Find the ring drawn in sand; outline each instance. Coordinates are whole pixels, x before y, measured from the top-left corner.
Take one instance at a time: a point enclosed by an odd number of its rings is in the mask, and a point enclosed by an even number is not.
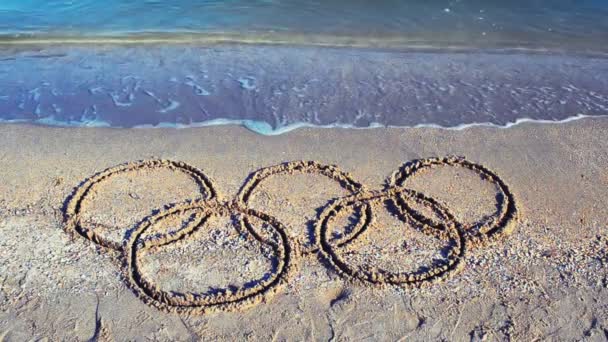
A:
[[[236,200],[241,206],[246,207],[250,199],[254,194],[257,187],[270,177],[280,175],[290,175],[298,173],[321,175],[335,181],[344,189],[353,194],[364,190],[363,185],[352,178],[352,176],[331,165],[324,165],[314,161],[293,161],[260,169],[249,176],[237,195]],[[364,232],[368,225],[372,215],[370,205],[365,204],[356,208],[359,218],[356,226],[339,238],[331,242],[341,247],[342,246],[357,238],[360,234]],[[318,252],[318,244],[315,234],[309,234],[309,241],[298,241],[301,247],[302,253],[307,254]],[[255,230],[245,216],[243,218],[243,224],[251,230]]]
[[[295,256],[294,247],[289,240],[282,224],[272,217],[254,210],[241,208],[232,203],[221,203],[213,200],[179,204],[142,221],[124,244],[124,271],[127,281],[136,294],[145,302],[165,311],[192,314],[200,314],[217,310],[229,311],[250,306],[267,299],[285,285],[290,276],[294,273],[295,265],[293,261]],[[144,277],[140,271],[140,253],[148,249],[165,246],[187,238],[198,230],[203,228],[210,216],[235,216],[254,217],[266,223],[274,232],[279,241],[275,242],[266,239],[262,241],[255,232],[251,231],[252,235],[246,235],[249,239],[253,238],[270,246],[277,259],[275,270],[270,276],[258,281],[254,281],[239,289],[229,288],[217,290],[210,294],[189,292],[185,293],[160,289],[157,285]],[[157,237],[140,241],[143,234],[156,223],[175,215],[179,215],[190,210],[200,211],[200,216],[196,223],[173,234],[167,234]]]
[[[394,285],[404,287],[418,287],[444,279],[462,268],[466,249],[505,236],[517,215],[514,198],[507,186],[496,174],[482,166],[457,157],[425,159],[407,163],[393,174],[383,191],[370,191],[334,166],[328,166],[312,161],[295,161],[260,169],[249,176],[234,199],[222,204],[211,182],[199,169],[184,163],[164,160],[146,160],[112,167],[89,178],[79,185],[68,199],[64,208],[66,231],[73,231],[97,244],[121,252],[126,281],[137,296],[150,305],[166,311],[193,314],[241,309],[266,300],[282,288],[295,272],[298,256],[317,251],[339,275],[370,285]],[[184,292],[162,289],[141,273],[141,253],[185,240],[208,224],[208,219],[220,216],[233,218],[238,232],[247,238],[270,247],[277,260],[272,273],[260,280],[252,280],[240,288],[231,287],[206,293]],[[110,241],[96,233],[95,228],[83,223],[81,217],[86,208],[84,199],[97,187],[114,175],[146,168],[166,168],[185,173],[194,179],[204,197],[168,206],[145,218],[132,230],[126,230],[123,244]],[[318,216],[310,241],[299,241],[288,236],[286,227],[274,217],[248,207],[248,202],[258,185],[271,176],[285,174],[305,173],[322,175],[336,181],[352,194],[329,201]],[[375,210],[389,209],[388,204],[394,209],[400,222],[410,224],[421,233],[446,243],[448,247],[441,250],[442,260],[433,260],[432,265],[422,265],[412,272],[393,272],[369,266],[352,266],[342,256],[338,249],[350,250],[358,241],[363,241],[368,231],[382,227],[371,228]],[[483,179],[496,185],[499,190],[497,212],[490,217],[467,227],[460,223],[444,204],[419,192],[404,187],[406,180],[430,168],[441,165],[463,167],[477,173]],[[198,214],[180,229],[151,236],[145,232],[162,221],[194,210]],[[359,218],[353,229],[338,238],[329,235],[334,220],[349,209],[354,209]],[[273,231],[270,238],[255,228],[251,219],[263,222],[265,227]],[[415,208],[419,205],[438,219],[433,219]]]
[[[186,174],[195,181],[203,198],[208,199],[216,198],[218,195],[211,182],[207,176],[199,169],[183,162],[179,162],[158,159],[156,160],[145,160],[137,162],[131,162],[111,167],[92,176],[78,186],[69,198],[65,207],[65,214],[66,230],[76,233],[101,246],[119,251],[122,247],[122,242],[113,241],[104,237],[96,231],[96,228],[103,227],[104,225],[83,220],[82,213],[86,208],[86,200],[95,190],[103,185],[103,183],[115,176],[140,170],[165,168]]]
[[[494,184],[499,191],[497,209],[494,214],[470,225],[460,227],[464,232],[466,239],[473,245],[483,244],[491,240],[499,238],[509,232],[510,224],[516,215],[516,209],[514,197],[505,183],[493,172],[481,165],[473,163],[463,158],[450,156],[442,158],[431,158],[418,160],[406,163],[397,171],[392,175],[389,181],[389,186],[396,187],[403,187],[406,181],[435,167],[442,166],[462,167],[471,171],[477,174],[485,181]],[[441,224],[433,223],[419,214],[417,219],[425,220],[431,225],[440,228]],[[400,206],[405,207],[401,203]]]
[[[457,269],[464,252],[464,241],[455,221],[450,217],[440,230],[418,219],[408,211],[399,209],[398,216],[401,221],[408,221],[414,223],[420,231],[426,234],[448,242],[449,246],[444,252],[446,259],[431,265],[423,265],[413,272],[399,273],[378,269],[356,267],[352,266],[340,256],[335,247],[328,243],[328,233],[331,222],[344,209],[362,202],[373,204],[381,203],[399,196],[403,200],[419,203],[436,211],[443,210],[437,207],[435,202],[412,190],[406,189],[391,189],[386,191],[361,193],[351,196],[342,198],[335,201],[325,209],[317,223],[316,232],[319,237],[322,252],[328,262],[339,272],[364,282],[375,284],[386,284],[406,286],[419,286],[428,282],[443,279],[449,272]],[[377,205],[373,210],[378,210]]]

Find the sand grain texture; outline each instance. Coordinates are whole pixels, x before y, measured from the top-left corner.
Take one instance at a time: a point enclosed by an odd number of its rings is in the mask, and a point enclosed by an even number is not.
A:
[[[608,120],[587,119],[565,124],[524,124],[507,129],[475,128],[458,131],[435,129],[302,129],[280,136],[264,137],[235,126],[182,129],[137,130],[53,128],[10,124],[0,127],[0,336],[4,340],[42,339],[55,340],[136,340],[239,339],[262,340],[390,340],[423,339],[475,340],[582,340],[601,341],[608,338],[608,171]],[[260,169],[289,161],[314,160],[323,165],[336,165],[370,191],[382,191],[387,181],[406,161],[458,154],[493,171],[507,185],[516,205],[517,218],[507,232],[476,247],[466,243],[459,271],[441,282],[422,287],[368,286],[344,278],[332,267],[315,256],[298,254],[288,280],[273,296],[232,312],[210,312],[199,316],[161,311],[139,299],[125,281],[120,252],[98,246],[79,235],[65,233],[63,202],[83,180],[116,164],[153,159],[180,161],[205,171],[221,201],[235,199],[248,176]],[[232,251],[252,256],[255,249],[230,230],[239,224],[221,215],[223,223],[205,225],[204,232],[175,250],[158,249],[158,263],[148,255],[142,270],[164,286],[190,288],[241,283],[268,271],[262,255],[246,267],[244,258],[226,256]],[[94,216],[105,223],[129,224],[151,214],[161,200],[178,201],[198,194],[196,184],[171,172],[146,172],[130,175],[93,196],[88,204],[101,214],[106,207],[129,217]],[[475,229],[474,225],[500,209],[494,196],[498,189],[465,170],[434,168],[409,180],[413,189],[442,202],[452,215]],[[378,216],[361,236],[361,246],[356,240],[343,248],[365,253],[370,262],[399,271],[408,270],[426,254],[395,253],[388,259],[372,247],[407,248],[438,247],[430,240],[414,239],[415,229],[397,239],[399,219],[388,214]],[[271,216],[286,215],[286,231],[306,238],[306,220],[296,214],[320,215],[321,195],[312,207],[304,198],[307,186],[295,185],[296,193],[290,193],[289,178],[265,181],[260,188],[256,210],[265,211],[265,201],[276,207]],[[338,238],[343,225],[358,221],[355,209],[335,219]],[[221,259],[214,277],[204,277],[204,266]],[[179,232],[180,223],[188,214],[162,226]],[[133,189],[164,189],[160,198]],[[216,248],[207,261],[194,249]],[[274,200],[289,200],[289,211],[281,212]],[[327,195],[350,195],[338,186],[327,190]],[[380,228],[385,224],[397,229],[384,237]],[[177,272],[169,266],[185,262],[186,272]],[[172,283],[172,273],[185,278]],[[432,221],[441,222],[441,211]],[[415,209],[427,214],[424,205]],[[384,206],[375,202],[374,211]]]

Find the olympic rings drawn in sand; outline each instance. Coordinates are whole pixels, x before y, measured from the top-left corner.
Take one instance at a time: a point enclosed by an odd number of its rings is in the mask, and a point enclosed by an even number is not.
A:
[[[249,176],[234,199],[220,204],[217,193],[208,177],[200,170],[185,163],[165,160],[147,160],[115,166],[94,175],[79,185],[68,199],[64,208],[66,230],[80,235],[103,247],[121,251],[125,279],[137,296],[147,303],[165,311],[198,314],[219,310],[228,311],[247,307],[267,299],[285,285],[295,272],[298,256],[316,251],[341,275],[367,285],[394,285],[404,287],[418,287],[444,279],[462,268],[465,251],[469,246],[476,246],[503,236],[510,232],[508,228],[517,216],[514,198],[507,186],[496,174],[482,166],[457,157],[422,159],[407,163],[391,175],[383,191],[368,191],[348,174],[333,166],[323,165],[313,161],[295,161],[260,169]],[[236,220],[236,230],[247,239],[270,247],[278,261],[271,275],[241,288],[228,288],[210,293],[178,292],[161,289],[141,273],[139,254],[151,248],[160,248],[186,239],[207,224],[208,218],[227,215]],[[125,232],[124,245],[105,239],[82,221],[82,215],[87,197],[99,185],[114,175],[147,168],[166,168],[185,173],[195,180],[203,198],[189,200],[178,204],[168,205],[142,220],[135,228]],[[423,234],[446,242],[449,246],[441,251],[444,259],[406,274],[364,266],[353,267],[337,252],[338,248],[348,249],[363,239],[375,220],[374,207],[380,201],[393,205],[401,222],[410,224]],[[318,216],[309,246],[300,248],[304,243],[287,235],[287,228],[274,217],[247,207],[248,202],[258,185],[273,175],[294,173],[319,174],[338,182],[350,195],[330,200]],[[442,203],[421,193],[403,187],[406,180],[430,168],[443,165],[463,167],[478,174],[483,179],[495,184],[499,190],[497,212],[485,220],[468,226],[461,225]],[[188,211],[197,211],[199,217],[176,231],[144,237],[147,230],[159,222]],[[359,217],[355,227],[340,238],[331,240],[328,236],[332,222],[346,208],[354,208]],[[263,221],[280,241],[276,242],[260,234],[251,222],[251,217]],[[413,208],[414,203],[429,209],[439,218],[440,223]]]
[[[251,209],[244,209],[232,203],[221,203],[211,200],[179,204],[144,220],[124,243],[124,271],[127,281],[136,294],[145,302],[164,311],[192,314],[200,314],[220,310],[227,311],[244,308],[266,300],[281,288],[295,272],[294,253],[294,245],[290,243],[284,227],[279,221],[270,216]],[[247,288],[239,289],[225,289],[214,294],[184,293],[159,289],[153,282],[145,278],[139,271],[139,263],[138,252],[148,249],[161,247],[185,239],[203,227],[209,217],[217,215],[232,215],[236,212],[240,216],[252,216],[265,222],[276,232],[276,236],[281,240],[278,244],[266,239],[262,241],[256,233],[251,231],[252,235],[245,235],[249,240],[252,236],[257,241],[271,246],[278,259],[275,272],[269,277]],[[168,217],[180,214],[189,210],[201,210],[202,216],[197,223],[170,235],[167,234],[138,243],[144,232],[156,223]]]
[[[88,197],[93,191],[105,181],[114,176],[145,169],[155,169],[164,168],[179,171],[191,177],[197,183],[200,193],[207,199],[217,198],[218,195],[209,178],[199,169],[185,163],[159,159],[157,160],[145,160],[137,162],[131,162],[111,167],[92,176],[87,179],[79,185],[68,199],[67,203],[64,209],[65,214],[64,219],[66,223],[66,230],[75,232],[101,246],[115,250],[120,251],[122,247],[122,242],[112,241],[103,237],[95,231],[95,226],[99,227],[104,225],[86,222],[82,218],[82,211]]]
[[[351,175],[340,170],[336,166],[324,165],[314,161],[293,161],[260,169],[251,174],[241,188],[236,197],[236,201],[243,207],[247,207],[250,199],[253,195],[257,187],[267,179],[273,176],[282,175],[289,175],[297,173],[319,174],[335,181],[344,189],[353,194],[358,192],[365,191],[363,185],[353,179]],[[365,204],[361,207],[357,208],[358,213],[360,217],[356,226],[352,229],[346,235],[334,242],[337,246],[342,246],[357,238],[367,227],[372,216],[371,207]],[[314,253],[319,251],[315,233],[309,236],[309,245],[306,245],[305,241],[298,241],[301,247],[301,253],[306,254]],[[251,230],[254,230],[246,217],[243,217],[243,224]]]

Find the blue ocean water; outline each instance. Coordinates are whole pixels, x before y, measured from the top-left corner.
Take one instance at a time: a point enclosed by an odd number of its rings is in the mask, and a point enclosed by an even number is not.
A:
[[[172,0],[0,0],[0,122],[25,122],[69,126],[110,126],[114,127],[185,126],[240,123],[260,133],[273,134],[300,126],[356,127],[438,125],[447,128],[485,123],[504,126],[527,119],[557,121],[588,116],[608,116],[608,0],[426,0],[314,0]]]
[[[593,49],[608,49],[604,46],[608,39],[608,1],[604,0],[429,0],[425,1],[413,0],[335,0],[313,1],[291,0],[60,0],[1,0],[0,5],[0,35],[13,38],[33,35],[37,37],[62,36],[92,37],[101,35],[126,36],[141,34],[193,33],[198,34],[214,33],[229,34],[238,41],[238,35],[265,34],[299,34],[359,37],[367,37],[433,44],[484,44],[549,47],[573,45]]]

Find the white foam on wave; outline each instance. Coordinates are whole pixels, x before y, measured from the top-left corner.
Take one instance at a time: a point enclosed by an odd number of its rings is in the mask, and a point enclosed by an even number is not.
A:
[[[377,122],[373,122],[369,125],[363,127],[345,124],[318,125],[302,122],[279,127],[275,129],[268,123],[264,121],[224,119],[216,119],[198,123],[184,124],[179,124],[164,122],[154,125],[140,125],[133,127],[138,129],[145,128],[175,128],[180,129],[202,127],[224,125],[239,125],[261,135],[272,136],[284,134],[302,128],[325,128],[358,129],[391,128],[429,128],[451,130],[463,130],[476,127],[488,127],[502,129],[510,128],[525,123],[552,124],[561,124],[588,118],[603,118],[608,117],[608,115],[590,115],[578,114],[578,115],[559,120],[554,120],[522,118],[504,125],[500,125],[488,122],[464,124],[453,126],[444,126],[436,124],[420,124],[412,126],[399,126],[385,125]]]
[[[547,124],[563,124],[589,118],[607,118],[608,115],[590,115],[578,114],[578,115],[559,120],[554,120],[522,118],[504,125],[500,125],[488,122],[464,124],[453,126],[444,126],[436,124],[420,124],[412,126],[401,126],[385,125],[377,122],[373,122],[364,127],[345,124],[318,125],[302,122],[276,128],[264,121],[248,120],[222,119],[215,119],[207,121],[187,124],[165,122],[161,122],[157,124],[145,124],[131,127],[135,129],[158,129],[162,128],[181,129],[226,125],[235,125],[242,126],[258,134],[269,136],[275,136],[287,133],[302,128],[341,129],[349,129],[362,130],[380,128],[426,128],[450,130],[458,131],[478,127],[486,127],[500,129],[506,129],[526,123]],[[125,128],[113,126],[109,122],[101,120],[70,121],[68,122],[56,119],[52,116],[34,120],[24,119],[0,119],[0,123],[18,124],[29,123],[61,127],[88,127]]]
[[[248,76],[246,77],[242,77],[237,79],[242,89],[247,90],[254,90],[257,88],[255,84],[256,79],[254,78],[256,77]]]
[[[157,112],[162,113],[166,113],[175,110],[181,106],[181,103],[177,101],[170,99],[169,98],[168,103],[165,107],[158,110]]]
[[[47,126],[62,127],[92,127],[90,128],[104,127],[108,128],[113,126],[109,122],[95,119],[96,120],[74,121],[65,121],[56,119],[52,116],[46,117],[34,120],[26,119],[0,119],[0,124],[38,124]]]
[[[223,119],[215,119],[202,122],[186,124],[165,122],[161,122],[155,125],[149,124],[138,125],[133,127],[137,129],[164,128],[172,128],[181,129],[212,126],[227,125],[239,125],[245,127],[254,132],[264,135],[277,135],[284,132],[275,133],[280,130],[274,130],[271,125],[264,121],[246,120]]]

